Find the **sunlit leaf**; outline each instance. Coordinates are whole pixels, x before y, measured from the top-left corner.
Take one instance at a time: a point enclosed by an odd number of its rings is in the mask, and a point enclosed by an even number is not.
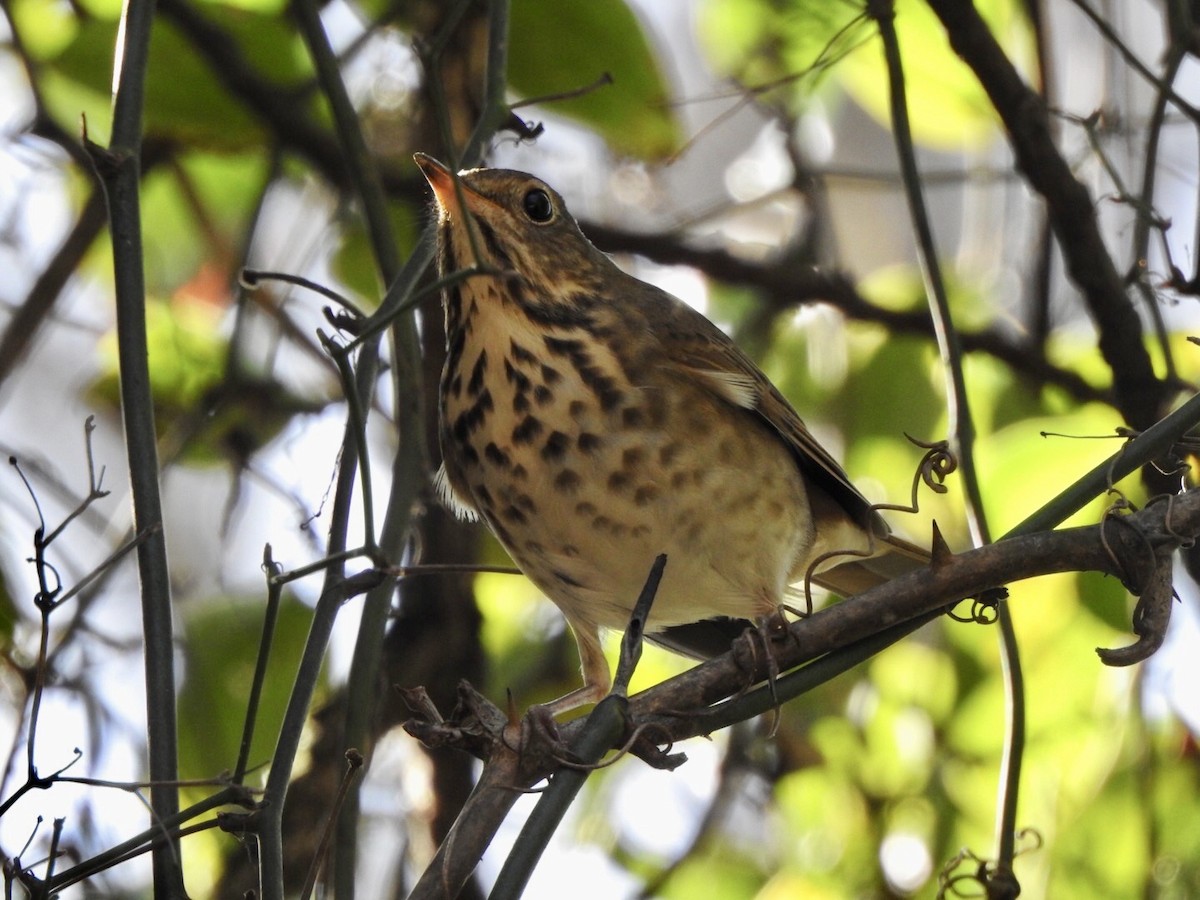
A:
[[[879,694],[897,705],[915,705],[925,710],[937,721],[942,721],[953,709],[957,694],[957,678],[952,662],[944,651],[913,641],[903,641],[873,658],[869,664],[869,672]]]
[[[1113,832],[1113,823],[1127,823],[1135,835],[1145,828],[1144,800],[1135,773],[1127,771],[1115,776],[1100,794],[1068,821],[1062,831],[1057,833],[1056,852],[1058,863],[1051,870],[1046,896],[1110,898],[1114,900],[1142,895],[1146,884],[1147,862],[1144,843]]]
[[[887,74],[876,29],[857,4],[809,0],[781,7],[763,0],[748,3],[737,0],[711,0],[705,5],[701,31],[705,46],[720,69],[734,74],[748,86],[782,84],[780,91],[800,104],[814,91],[832,62],[831,78],[886,127],[890,124]],[[904,64],[908,111],[915,140],[935,146],[958,148],[975,146],[998,137],[995,114],[972,72],[949,47],[943,26],[927,5],[917,0],[898,0],[895,5],[895,26]],[[1010,53],[1019,61],[1029,58],[1030,39],[1019,6],[1011,0],[989,0],[975,4]]]
[[[194,280],[200,267],[207,263],[226,274],[223,296],[209,298],[223,307],[228,301],[240,240],[265,186],[267,160],[258,153],[197,153],[180,155],[173,166],[154,169],[143,178],[142,213],[144,220],[153,224],[143,233],[148,287],[155,292],[175,292],[181,285]]]
[[[764,874],[747,857],[729,853],[721,853],[718,848],[712,852],[692,854],[672,875],[659,895],[666,900],[687,900],[701,896],[715,900],[738,900],[756,895],[764,880]]]
[[[475,595],[483,618],[481,637],[491,663],[489,674],[494,696],[510,690],[521,706],[550,700],[580,686],[579,664],[574,642],[560,613],[528,580],[521,576],[485,573],[476,577]]]
[[[509,85],[523,98],[537,98],[573,92],[594,84],[605,75],[611,76],[612,84],[600,85],[581,96],[546,103],[546,110],[578,120],[595,129],[615,152],[647,159],[662,158],[677,149],[680,134],[670,108],[668,90],[658,61],[635,15],[623,0],[590,0],[586,3],[546,3],[535,0],[514,0],[511,11]]]
[[[810,878],[826,876],[820,880],[831,886],[837,884],[845,888],[870,885],[873,849],[862,839],[870,821],[869,802],[855,783],[842,775],[838,769],[815,767],[791,773],[780,781],[776,788],[776,800],[788,840],[786,847],[791,865]],[[827,755],[829,762],[837,761]]]
[[[1081,606],[1102,622],[1119,632],[1128,632],[1131,626],[1132,614],[1132,602],[1128,591],[1118,578],[1095,572],[1076,573],[1078,593],[1081,599]]]
[[[53,58],[63,51],[75,37],[79,29],[79,20],[69,4],[48,3],[43,0],[13,0],[7,7],[12,26],[20,37],[23,49],[34,60]]]
[[[288,8],[287,0],[204,0],[204,5],[223,6],[266,14],[281,13]]]
[[[1112,409],[1098,405],[1079,406],[1069,415],[1042,419],[1027,419],[991,434],[982,435],[978,445],[979,466],[988,473],[988,482],[1004,488],[985,492],[985,500],[994,533],[1001,534],[1040,508],[1089,470],[1107,458],[1116,449],[1103,442],[1074,439],[1078,436],[1111,433],[1121,422]],[[1069,524],[1094,524],[1108,500],[1099,496],[1082,511],[1068,519]]]
[[[719,70],[729,73],[751,88],[780,83],[784,93],[798,99],[808,96],[821,81],[830,63],[836,63],[872,34],[860,7],[852,3],[804,0],[783,5],[765,0],[709,0],[700,8],[699,33],[704,47]]]
[[[147,304],[146,317],[152,392],[157,402],[182,410],[199,407],[203,394],[222,378],[227,345],[217,326],[220,311],[203,304],[190,303],[172,304],[152,300]],[[117,403],[117,348],[115,331],[100,345],[108,360],[107,372],[99,381],[95,391]]]
[[[938,424],[943,418],[945,405],[934,379],[922,375],[933,370],[937,361],[936,351],[927,340],[905,337],[894,337],[878,344],[877,349],[852,370],[844,386],[832,399],[843,422],[847,443],[852,447],[859,441],[879,437],[901,440],[906,433],[924,441],[942,436]],[[919,452],[913,452],[913,463],[920,458]],[[910,477],[914,465],[907,466]]]

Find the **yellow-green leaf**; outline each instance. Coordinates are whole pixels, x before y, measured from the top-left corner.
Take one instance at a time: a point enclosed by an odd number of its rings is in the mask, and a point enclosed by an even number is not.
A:
[[[667,87],[655,55],[635,15],[622,0],[590,0],[586,2],[548,3],[543,0],[514,0],[511,11],[511,42],[508,74],[510,86],[523,98],[536,98],[567,93],[596,84],[603,76],[611,76],[612,83],[596,87],[580,96],[544,103],[545,110],[575,119],[596,130],[615,152],[645,159],[663,158],[679,147],[679,129],[671,112]]]

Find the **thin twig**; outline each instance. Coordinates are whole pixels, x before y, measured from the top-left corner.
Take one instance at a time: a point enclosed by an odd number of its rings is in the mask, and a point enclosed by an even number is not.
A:
[[[374,556],[377,552],[375,524],[373,482],[366,431],[366,413],[358,392],[353,368],[346,350],[338,345],[325,333],[318,329],[318,338],[337,367],[348,407],[347,434],[352,436],[361,487],[361,497],[365,543],[368,555]],[[342,465],[350,464],[343,452]]]
[[[291,774],[330,633],[343,598],[344,565],[329,566],[281,729],[267,785],[267,805],[260,824],[261,886],[265,900],[282,900],[284,890],[282,818]],[[368,151],[315,2],[300,0],[292,6],[317,71],[319,83],[334,115],[340,150],[357,198],[362,206],[370,240],[383,283],[393,283],[402,272],[380,178]],[[360,456],[363,416],[349,416],[344,434],[331,523],[329,555],[336,559],[344,552],[352,497]],[[360,404],[359,410],[371,409],[379,363],[378,340],[363,345],[353,380],[347,378],[348,398]],[[411,315],[396,319],[396,366],[405,365],[418,356],[418,343]],[[419,415],[397,416],[404,443],[422,443]],[[366,536],[368,547],[377,545],[373,531]],[[411,386],[419,396],[419,382],[414,380]],[[345,868],[353,869],[352,857]]]
[[[1164,233],[1169,224],[1155,214],[1152,195],[1153,177],[1149,179],[1151,194],[1134,195],[1126,188],[1124,180],[1104,149],[1100,132],[1101,118],[1098,113],[1085,118],[1066,116],[1084,129],[1088,142],[1116,191],[1116,200],[1133,207],[1136,223],[1153,223],[1160,233]],[[1178,376],[1167,329],[1157,298],[1144,277],[1139,277],[1132,280],[1150,319],[1164,360],[1165,376],[1168,381],[1176,381]],[[1154,163],[1148,160],[1148,167]]]
[[[280,568],[272,556],[271,546],[267,544],[264,548],[262,567],[267,577],[267,599],[259,648],[256,658],[255,669],[250,686],[238,755],[231,779],[234,784],[242,784],[247,771],[259,707],[277,624],[282,595],[283,582],[276,579]]]
[[[356,750],[350,750],[346,752],[347,766],[324,828],[300,893],[301,900],[310,900],[322,868],[326,862],[337,822],[352,785],[361,771],[364,761],[362,754]]]
[[[1115,48],[1131,69],[1156,88],[1159,93],[1173,104],[1189,119],[1200,127],[1200,110],[1178,95],[1174,90],[1170,82],[1155,75],[1120,38],[1116,31],[1108,21],[1098,13],[1084,0],[1072,0],[1073,5],[1088,18],[1107,42]]]
[[[44,266],[22,303],[12,314],[0,339],[0,385],[14,371],[69,280],[74,273],[87,250],[102,230],[106,221],[103,190],[97,184],[92,189],[80,210],[75,223],[58,250]]]
[[[659,555],[652,566],[624,633],[620,663],[612,691],[594,709],[570,746],[573,765],[565,766],[555,773],[523,827],[493,886],[489,900],[517,900],[523,892],[536,865],[570,805],[599,760],[628,729],[627,688],[641,653],[644,628],[667,562],[666,555]]]

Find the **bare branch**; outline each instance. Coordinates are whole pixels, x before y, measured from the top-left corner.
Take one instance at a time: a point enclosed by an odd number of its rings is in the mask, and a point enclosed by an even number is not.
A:
[[[1099,346],[1113,373],[1117,405],[1127,422],[1141,429],[1160,416],[1170,391],[1156,376],[1142,339],[1142,324],[1125,294],[1122,281],[1102,237],[1091,195],[1075,176],[1053,142],[1044,101],[1025,84],[972,3],[955,0],[927,0],[947,30],[951,46],[974,71],[1006,127],[1019,167],[1032,188],[1043,197],[1072,281],[1079,287],[1100,333]]]

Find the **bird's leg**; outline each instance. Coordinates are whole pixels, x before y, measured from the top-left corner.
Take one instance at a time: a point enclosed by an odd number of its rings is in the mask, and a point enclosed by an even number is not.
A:
[[[553,745],[560,744],[556,717],[585,705],[598,702],[606,696],[611,686],[611,676],[607,660],[602,652],[598,627],[568,617],[568,622],[576,639],[584,682],[583,686],[547,703],[530,706],[525,715],[529,725],[542,739]]]
[[[608,663],[601,646],[598,626],[581,622],[573,617],[568,617],[568,622],[575,637],[579,653],[584,684],[579,688],[540,707],[553,717],[584,705],[597,702],[606,696],[611,686],[611,675]]]
[[[754,682],[754,676],[760,665],[759,656],[760,648],[765,655],[766,674],[765,680],[771,695],[775,711],[775,719],[771,729],[772,735],[778,724],[780,703],[776,690],[776,682],[780,672],[771,646],[773,642],[785,640],[790,634],[784,606],[780,605],[773,612],[755,617],[753,627],[747,629],[733,644],[734,658],[747,673],[749,679],[743,690],[748,690]]]
[[[773,709],[771,726],[767,737],[774,737],[778,728],[781,716],[781,702],[777,693],[776,682],[780,673],[777,661],[768,641],[780,642],[788,639],[791,635],[784,607],[781,603],[772,614],[761,617],[757,623],[757,629],[762,638],[768,665],[767,683],[771,696]]]

